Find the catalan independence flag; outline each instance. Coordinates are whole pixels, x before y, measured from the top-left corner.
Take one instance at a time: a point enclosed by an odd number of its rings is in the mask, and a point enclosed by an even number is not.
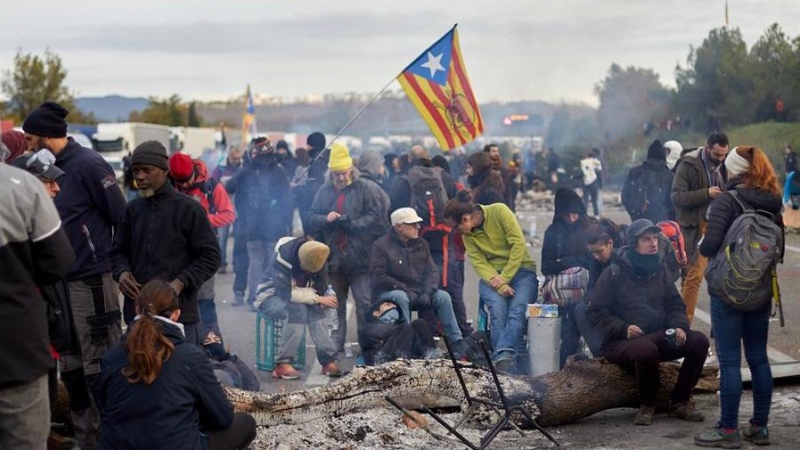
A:
[[[406,94],[417,109],[431,130],[443,150],[447,150],[467,144],[483,133],[484,127],[479,108],[474,96],[461,55],[456,26],[426,50],[397,77]]]
[[[242,124],[242,145],[247,146],[251,139],[255,138],[258,133],[257,128],[253,99],[249,85],[248,83],[246,94],[246,110],[243,115]]]

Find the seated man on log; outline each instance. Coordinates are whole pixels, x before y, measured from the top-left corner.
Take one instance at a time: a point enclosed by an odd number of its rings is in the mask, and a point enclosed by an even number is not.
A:
[[[420,224],[422,220],[413,208],[399,208],[391,214],[392,230],[374,242],[370,259],[370,273],[373,299],[391,302],[398,306],[401,321],[411,324],[411,311],[432,308],[444,329],[444,333],[457,357],[462,357],[465,344],[454,313],[450,295],[445,291],[437,288],[439,279],[439,271],[435,264],[426,241],[419,238]]]
[[[701,332],[690,330],[684,302],[659,255],[659,239],[660,229],[647,219],[633,221],[627,232],[629,249],[620,256],[612,254],[612,264],[603,272],[594,288],[588,311],[589,320],[604,331],[602,354],[609,361],[634,370],[640,394],[640,408],[634,420],[635,425],[651,425],[659,386],[659,363],[684,358],[676,385],[670,395],[672,415],[688,421],[702,421],[705,417],[696,410],[690,394],[700,377],[709,346],[708,338]]]

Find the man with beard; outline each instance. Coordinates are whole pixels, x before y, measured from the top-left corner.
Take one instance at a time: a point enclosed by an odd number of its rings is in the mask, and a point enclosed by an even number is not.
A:
[[[723,163],[728,153],[729,145],[727,136],[722,133],[712,133],[707,140],[707,145],[684,155],[678,163],[671,191],[671,200],[676,209],[676,214],[685,242],[685,249],[690,262],[684,280],[681,294],[686,306],[687,315],[690,323],[692,322],[700,288],[709,260],[698,252],[698,245],[706,230],[706,212],[711,203],[722,194],[727,178],[726,170]]]
[[[262,280],[264,270],[271,258],[277,241],[282,237],[289,235],[292,218],[292,194],[287,174],[283,167],[278,163],[273,146],[268,138],[262,137],[255,140],[251,153],[251,163],[247,166],[234,178],[227,183],[226,188],[229,193],[236,195],[237,210],[250,261],[248,273],[248,292],[246,298],[251,310],[256,311],[254,303],[258,285]],[[241,298],[237,295],[233,307],[242,305]]]
[[[203,207],[194,199],[177,191],[166,179],[169,169],[167,151],[159,141],[146,141],[134,149],[131,161],[133,174],[139,190],[139,197],[129,203],[122,223],[115,236],[113,249],[111,254],[114,278],[118,281],[120,290],[125,295],[124,312],[126,323],[132,323],[135,315],[134,307],[142,286],[150,281],[158,279],[168,281],[178,296],[181,311],[180,320],[184,329],[185,341],[201,346],[200,318],[197,297],[200,287],[217,272],[220,258],[217,241]]]
[[[331,333],[338,352],[343,352],[347,329],[346,308],[348,293],[351,289],[355,301],[359,334],[364,332],[366,315],[370,313],[372,301],[370,289],[369,260],[371,249],[376,239],[386,233],[389,227],[387,210],[379,195],[358,177],[348,150],[344,145],[336,143],[331,146],[329,164],[330,178],[317,193],[309,213],[310,231],[317,240],[324,243],[330,248],[329,267],[329,279],[338,297],[338,328]]]
[[[71,392],[83,391],[85,395],[81,398],[73,398],[72,415],[79,447],[93,449],[96,444],[99,415],[87,392],[100,374],[100,363],[105,354],[121,337],[121,328],[118,295],[111,276],[111,262],[109,256],[112,245],[112,231],[118,227],[124,215],[126,202],[110,165],[97,152],[83,147],[68,136],[66,118],[69,113],[63,106],[53,102],[45,102],[26,117],[23,126],[29,151],[48,150],[56,157],[55,165],[66,174],[59,179],[60,193],[54,200],[63,225],[76,256],[72,269],[67,276],[72,314],[80,345],[80,352],[69,352],[62,355],[62,379],[73,386]]]

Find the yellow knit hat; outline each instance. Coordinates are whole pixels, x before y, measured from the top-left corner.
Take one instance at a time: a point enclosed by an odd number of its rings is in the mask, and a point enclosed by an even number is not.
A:
[[[301,245],[298,251],[298,256],[301,269],[309,273],[317,273],[322,269],[330,253],[330,250],[328,246],[320,242],[314,241],[310,241]]]
[[[353,167],[353,160],[350,155],[348,149],[344,144],[338,143],[333,143],[330,148],[330,157],[328,166],[329,170],[336,172],[339,171],[344,171]]]

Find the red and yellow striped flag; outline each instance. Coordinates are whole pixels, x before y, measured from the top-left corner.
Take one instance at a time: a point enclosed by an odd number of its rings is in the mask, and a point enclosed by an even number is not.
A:
[[[397,77],[406,94],[427,124],[443,150],[447,150],[467,144],[483,133],[484,129],[483,121],[468,78],[460,49],[457,30],[455,26],[450,31],[425,51]]]

